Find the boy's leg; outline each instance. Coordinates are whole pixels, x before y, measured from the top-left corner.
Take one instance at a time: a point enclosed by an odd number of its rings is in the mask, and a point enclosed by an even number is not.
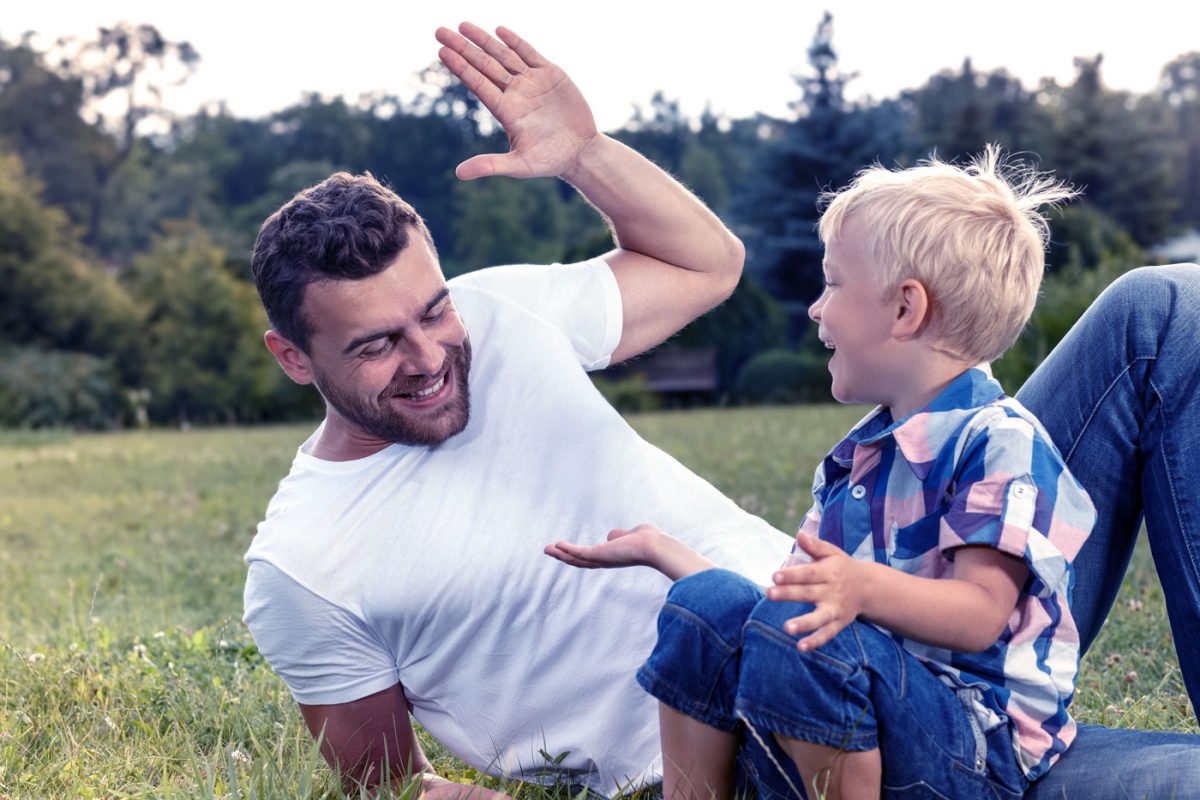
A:
[[[814,651],[802,653],[796,649],[797,638],[782,632],[784,621],[813,609],[810,604],[763,601],[756,606],[743,631],[740,678],[734,711],[747,727],[747,737],[776,735],[847,753],[862,755],[869,769],[874,752],[882,759],[882,795],[969,798],[1019,798],[1028,784],[1016,760],[1007,725],[983,732],[964,699],[978,690],[964,689],[958,694],[880,629],[855,621],[829,642]]]
[[[803,779],[805,785],[813,787],[816,796],[830,800],[878,800],[881,793],[882,779],[882,763],[879,749],[849,752],[776,734],[776,739],[782,748],[795,764]]]
[[[1145,508],[1148,535],[1166,600],[1184,680],[1195,707],[1200,707],[1200,622],[1200,371],[1200,266],[1185,264],[1134,270],[1113,283],[1089,309],[1016,395],[1042,421],[1074,474],[1091,496],[1098,513],[1097,525],[1076,559],[1076,580],[1072,604],[1084,650],[1091,644],[1116,597]]]
[[[709,570],[678,580],[670,590],[658,620],[658,640],[649,658],[636,674],[640,685],[660,701],[660,730],[664,761],[664,796],[666,800],[724,798],[732,795],[741,725],[733,715],[733,704],[738,678],[742,628],[750,612],[762,597],[762,590],[751,582],[727,570]]]
[[[660,703],[659,707],[660,735],[664,759],[663,770],[663,800],[720,800],[731,796],[735,778],[735,765],[739,746],[737,734],[719,730]]]

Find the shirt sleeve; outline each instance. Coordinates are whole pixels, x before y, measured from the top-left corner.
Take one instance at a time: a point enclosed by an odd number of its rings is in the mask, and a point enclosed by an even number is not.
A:
[[[590,371],[606,367],[621,338],[623,327],[623,307],[618,285],[610,267],[603,258],[573,264],[533,265],[513,265],[487,268],[456,277],[454,283],[478,288],[510,301],[543,319],[566,335],[584,368]]]
[[[958,462],[948,510],[940,520],[939,549],[950,557],[956,548],[971,545],[991,547],[1025,561],[1037,583],[1034,593],[1042,596],[1066,592],[1070,577],[1070,564],[1096,518],[1089,498],[1067,470],[1058,453],[1028,420],[1000,411],[991,414],[969,440]]]
[[[255,560],[250,563],[244,595],[245,613],[244,618],[261,652],[275,672],[283,679],[297,702],[305,704],[333,704],[349,702],[388,688],[400,681],[392,655],[361,619],[310,591],[269,562]]]

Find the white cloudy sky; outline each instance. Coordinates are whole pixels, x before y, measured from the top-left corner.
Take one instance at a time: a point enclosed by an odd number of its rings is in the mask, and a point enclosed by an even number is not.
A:
[[[294,103],[307,90],[356,98],[360,93],[383,90],[406,96],[413,92],[413,74],[436,58],[435,27],[469,19],[489,28],[502,23],[513,28],[568,71],[590,99],[602,128],[617,128],[629,117],[632,102],[645,103],[657,88],[681,100],[685,112],[697,115],[708,101],[717,112],[740,118],[760,111],[782,116],[798,92],[790,76],[805,66],[805,51],[824,9],[834,13],[835,43],[843,69],[860,73],[851,86],[851,95],[890,96],[970,57],[979,69],[1004,67],[1032,86],[1041,75],[1071,80],[1074,56],[1105,53],[1104,75],[1110,86],[1138,91],[1152,89],[1162,66],[1179,53],[1200,49],[1200,4],[1192,0],[1146,0],[1121,4],[1065,0],[1011,0],[986,3],[963,0],[904,0],[900,2],[739,0],[721,3],[620,0],[586,3],[540,0],[466,0],[434,2],[258,2],[254,0],[175,3],[158,0],[44,0],[8,3],[0,19],[0,37],[12,42],[29,30],[49,36],[88,33],[119,20],[155,24],[168,39],[190,41],[203,57],[198,72],[186,86],[173,91],[170,104],[185,112],[206,101],[225,100],[236,115],[258,116]]]

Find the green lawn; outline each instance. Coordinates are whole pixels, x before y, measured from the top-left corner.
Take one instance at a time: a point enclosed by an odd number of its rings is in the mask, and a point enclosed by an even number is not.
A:
[[[241,621],[242,557],[265,505],[310,426],[91,435],[0,433],[0,581],[4,602],[0,615],[0,798],[247,797],[339,797],[334,781],[314,750],[285,688],[260,659]],[[649,414],[633,418],[633,425],[743,505],[785,530],[794,529],[805,510],[813,468],[827,447],[859,416],[860,408],[818,407]],[[1198,731],[1182,686],[1156,577],[1146,549],[1140,546],[1110,621],[1085,662],[1074,711],[1080,720],[1167,730]],[[479,777],[429,741],[426,747],[440,770],[465,781]],[[511,785],[505,788],[524,797],[547,797],[545,790]]]

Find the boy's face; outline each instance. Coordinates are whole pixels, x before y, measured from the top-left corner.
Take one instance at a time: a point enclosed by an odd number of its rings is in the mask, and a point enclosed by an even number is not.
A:
[[[837,237],[826,243],[824,263],[825,286],[821,295],[809,309],[809,317],[819,325],[819,335],[823,343],[834,352],[829,363],[833,395],[839,402],[890,405],[898,373],[905,366],[897,363],[892,334],[894,307],[883,298],[871,257],[867,249],[860,220],[853,213],[845,221]]]

